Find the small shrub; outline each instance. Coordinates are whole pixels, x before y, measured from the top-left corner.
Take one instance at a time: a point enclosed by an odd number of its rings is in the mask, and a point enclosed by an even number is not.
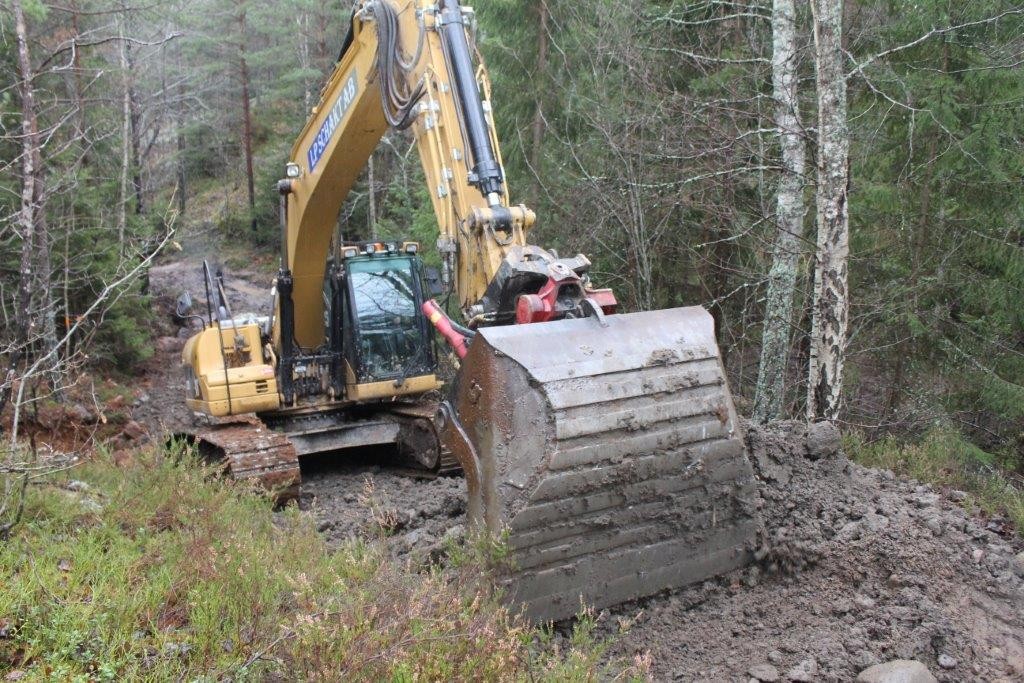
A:
[[[0,669],[26,671],[27,679],[90,680],[591,680],[644,674],[643,662],[627,667],[604,663],[605,650],[593,637],[591,614],[580,618],[577,635],[560,650],[544,646],[540,633],[506,610],[481,571],[469,563],[454,569],[417,572],[393,562],[377,542],[353,542],[329,551],[309,516],[294,508],[275,513],[269,500],[251,488],[217,478],[179,446],[174,453],[152,452],[121,470],[103,457],[74,470],[74,478],[88,483],[70,492],[59,477],[29,488],[24,519],[9,541],[0,547],[0,619],[9,636],[0,640]]]

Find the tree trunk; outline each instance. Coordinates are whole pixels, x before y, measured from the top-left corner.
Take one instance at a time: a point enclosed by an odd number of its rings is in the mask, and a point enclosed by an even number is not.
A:
[[[184,71],[182,67],[180,43],[175,53],[176,61],[178,82],[175,113],[176,117],[176,148],[177,158],[176,162],[178,203],[179,214],[184,215],[187,208],[187,176],[186,153],[187,148],[185,136],[186,116],[186,100],[187,94],[185,81],[182,75]]]
[[[543,140],[544,128],[543,95],[546,82],[548,50],[548,25],[549,11],[546,0],[540,0],[538,4],[538,27],[537,58],[534,76],[534,83],[537,88],[535,109],[531,129],[530,166],[534,177],[531,197],[534,208],[539,203],[540,193],[540,177],[541,149]]]
[[[375,240],[377,236],[376,229],[376,192],[374,160],[374,155],[372,152],[367,161],[367,167],[368,205],[368,220],[369,236],[371,240]]]
[[[75,117],[76,137],[80,140],[84,138],[86,124],[85,120],[84,89],[82,75],[82,68],[78,43],[81,36],[79,24],[79,9],[77,0],[73,0],[70,4],[74,45],[74,49],[72,62],[75,104]],[[83,164],[87,159],[87,153],[83,158]]]
[[[299,35],[298,53],[300,66],[303,71],[303,114],[304,116],[309,114],[311,107],[312,90],[313,84],[308,74],[311,67],[309,40],[309,13],[304,10],[296,17],[297,28]]]
[[[128,50],[124,27],[124,18],[123,14],[118,20],[118,33],[120,41],[119,62],[123,79],[122,102],[122,154],[120,176],[120,187],[117,228],[119,253],[123,255],[126,251],[126,240],[128,189],[131,155],[130,145],[131,131],[131,104],[129,90],[129,63],[127,54]]]
[[[842,0],[811,0],[814,17],[814,32],[818,110],[817,207],[817,239],[810,364],[808,383],[807,416],[809,420],[835,420],[840,410],[848,323],[848,262],[849,250],[848,177],[849,137],[847,123],[846,85],[842,49]]]
[[[239,34],[239,70],[240,74],[243,124],[243,146],[246,169],[246,176],[251,228],[254,232],[257,226],[255,202],[254,173],[250,92],[250,83],[246,53],[246,9],[244,3],[240,3],[238,16]]]
[[[753,420],[763,423],[782,417],[786,374],[788,364],[795,289],[797,279],[805,210],[803,195],[806,150],[799,115],[796,28],[794,0],[774,0],[772,16],[773,47],[772,66],[775,107],[775,123],[780,135],[782,171],[777,194],[776,222],[777,227],[767,293],[759,370],[753,410]]]
[[[13,0],[12,5],[15,21],[18,87],[21,102],[22,126],[22,169],[20,205],[16,219],[22,242],[21,249],[19,283],[15,313],[16,339],[9,358],[8,370],[0,397],[0,412],[4,409],[10,398],[17,369],[32,335],[34,324],[32,293],[35,279],[34,268],[36,264],[35,249],[37,239],[36,234],[43,195],[43,183],[41,163],[40,140],[36,110],[34,86],[34,75],[28,48],[26,23],[21,0]]]
[[[135,198],[134,214],[142,215],[145,211],[142,176],[141,141],[141,112],[134,79],[134,69],[135,65],[132,53],[132,45],[126,42],[125,46],[128,71],[126,76],[128,109],[129,110],[130,158],[132,173],[132,182]]]

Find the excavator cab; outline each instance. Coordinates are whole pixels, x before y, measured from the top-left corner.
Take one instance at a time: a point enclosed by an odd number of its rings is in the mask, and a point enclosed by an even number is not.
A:
[[[341,350],[346,397],[355,400],[391,396],[410,385],[419,386],[425,382],[435,382],[435,355],[430,325],[421,310],[424,301],[423,268],[416,242],[390,243],[371,242],[345,246],[340,264],[329,263],[325,280],[325,316],[329,318],[326,327],[331,347]]]

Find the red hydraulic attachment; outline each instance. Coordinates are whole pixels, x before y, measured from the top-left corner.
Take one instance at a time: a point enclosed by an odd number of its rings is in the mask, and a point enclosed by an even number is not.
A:
[[[560,317],[568,310],[566,304],[560,304],[559,299],[563,295],[570,307],[575,308],[581,298],[589,301],[595,309],[604,314],[615,314],[617,306],[617,302],[611,289],[592,289],[584,286],[577,274],[562,264],[557,263],[552,265],[548,281],[544,284],[536,294],[525,294],[518,297],[516,303],[516,323],[523,324],[548,321],[553,318]]]
[[[429,299],[423,303],[421,309],[438,331],[452,347],[460,359],[465,357],[468,351],[468,342],[467,337],[455,330],[450,320],[433,299]]]

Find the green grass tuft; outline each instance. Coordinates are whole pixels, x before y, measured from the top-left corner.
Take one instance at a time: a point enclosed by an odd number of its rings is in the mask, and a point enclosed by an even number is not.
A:
[[[266,498],[238,484],[218,480],[194,463],[153,453],[122,469],[101,457],[73,471],[74,478],[88,482],[87,491],[67,491],[65,477],[29,487],[24,519],[0,549],[0,625],[9,631],[0,641],[0,671],[24,670],[27,680],[423,680],[587,680],[645,675],[644,662],[631,666],[602,664],[605,649],[585,627],[561,652],[546,645],[542,633],[508,613],[477,566],[467,561],[454,569],[417,572],[388,560],[377,543],[353,543],[331,552],[307,515],[295,509],[276,514]]]
[[[1018,534],[1024,533],[1024,489],[1014,475],[1000,467],[998,457],[979,448],[953,429],[939,427],[929,431],[918,443],[904,443],[891,436],[870,443],[858,434],[847,435],[845,442],[846,451],[851,459],[865,466],[888,469],[924,482],[962,490],[969,494],[968,504],[989,515],[1005,516],[1012,522]]]

